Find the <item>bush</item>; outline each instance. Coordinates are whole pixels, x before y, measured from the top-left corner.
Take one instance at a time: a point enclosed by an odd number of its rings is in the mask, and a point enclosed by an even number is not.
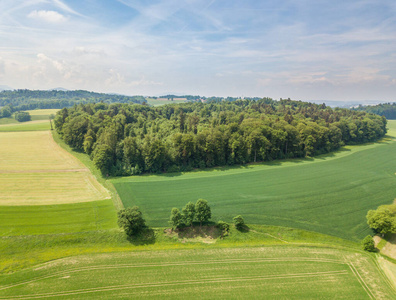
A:
[[[233,218],[235,226],[237,230],[240,230],[244,229],[245,225],[245,224],[244,220],[242,216],[239,215]]]
[[[221,237],[227,236],[229,232],[230,226],[229,224],[223,221],[219,221],[217,225],[217,227],[221,232]]]
[[[369,235],[365,237],[362,242],[362,246],[365,251],[374,252],[375,252],[376,248],[375,249],[375,244],[373,239],[372,236]]]
[[[27,112],[16,112],[15,115],[15,119],[19,122],[23,122],[30,121],[31,119],[31,117],[29,113]]]

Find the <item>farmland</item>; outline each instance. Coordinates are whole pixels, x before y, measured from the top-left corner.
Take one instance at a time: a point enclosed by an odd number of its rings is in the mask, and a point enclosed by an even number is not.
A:
[[[173,298],[199,297],[208,298],[256,298],[264,295],[270,298],[331,298],[388,299],[394,297],[393,287],[380,267],[376,256],[361,252],[357,241],[360,235],[367,233],[364,216],[368,209],[374,208],[393,194],[387,186],[393,184],[394,166],[389,161],[395,146],[391,136],[395,134],[396,123],[390,123],[391,129],[388,137],[379,143],[345,147],[337,153],[312,159],[293,160],[231,168],[216,168],[207,171],[133,177],[105,180],[99,177],[87,155],[73,151],[48,131],[36,131],[0,132],[0,178],[2,182],[0,204],[0,299],[65,298],[131,297],[136,298],[160,297],[166,295]],[[181,207],[187,202],[206,197],[211,205],[214,219],[229,221],[237,214],[242,214],[250,227],[250,232],[239,232],[234,227],[226,238],[207,237],[187,238],[164,232],[172,206]],[[116,228],[116,210],[113,203],[114,197],[96,181],[91,172],[109,188],[108,182],[114,183],[125,205],[139,205],[150,225],[163,227],[153,229],[152,239],[129,239]],[[389,262],[381,261],[381,265],[392,275],[394,268]],[[361,191],[353,198],[364,187],[373,191],[365,197]],[[330,202],[322,208],[315,198]],[[342,204],[346,208],[344,213],[337,207]],[[336,198],[348,199],[340,204]],[[325,214],[325,209],[335,212]],[[364,221],[358,219],[359,211]],[[313,213],[323,214],[314,218]],[[332,198],[328,194],[338,192]],[[370,195],[373,203],[367,203]],[[266,226],[261,224],[288,226]]]
[[[207,199],[212,207],[213,214],[217,220],[231,221],[233,216],[240,214],[244,216],[247,223],[279,225],[315,231],[357,241],[370,232],[365,220],[365,215],[369,209],[374,209],[382,204],[391,204],[396,197],[394,187],[396,183],[396,161],[393,156],[396,151],[396,142],[392,139],[395,134],[396,122],[389,121],[389,136],[381,142],[359,146],[348,146],[335,153],[315,158],[267,163],[235,168],[220,168],[207,171],[121,178],[112,180],[125,206],[137,205],[141,207],[149,223],[154,226],[166,226],[172,206],[182,208],[189,200],[194,202],[199,198]]]
[[[238,248],[174,251],[127,252],[109,255],[95,254],[63,259],[0,277],[0,297],[9,299],[52,298],[58,297],[80,299],[103,297],[122,297],[135,298],[170,297],[183,300],[187,297],[240,299],[248,297],[259,298],[264,295],[268,298],[314,298],[369,299],[374,297],[380,299],[390,299],[393,295],[391,284],[383,275],[372,258],[368,256],[343,250],[303,247],[281,247]]]
[[[0,150],[0,179],[2,183],[0,187],[0,236],[73,232],[111,228],[115,226],[115,213],[109,192],[100,185],[85,166],[71,155],[56,144],[49,130],[40,131],[36,129],[32,131],[24,131],[36,126],[37,122],[45,122],[45,125],[49,124],[48,120],[37,120],[21,124],[0,126],[0,142],[2,146]],[[48,118],[46,111],[34,111],[36,118]],[[16,132],[9,132],[19,125],[24,130]]]

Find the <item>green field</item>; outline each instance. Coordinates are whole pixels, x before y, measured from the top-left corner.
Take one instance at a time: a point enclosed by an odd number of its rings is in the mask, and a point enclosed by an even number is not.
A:
[[[183,103],[187,102],[185,98],[179,99],[180,98],[175,98],[173,101],[169,100],[166,98],[156,98],[158,99],[150,98],[146,98],[147,103],[150,105],[154,106],[158,106],[168,104],[174,104]]]
[[[379,269],[374,259],[369,255],[334,249],[302,247],[277,247],[238,248],[173,251],[130,252],[96,255],[86,255],[54,261],[8,275],[0,275],[0,299],[60,298],[67,299],[127,298],[131,299],[152,298],[161,298],[184,299],[188,298],[213,299],[256,299],[260,298],[327,299],[390,299],[395,296],[391,284]]]
[[[42,109],[40,110],[31,110],[27,111],[31,116],[31,121],[25,122],[19,122],[14,119],[14,117],[6,118],[0,118],[0,132],[4,132],[29,131],[38,131],[49,130],[51,129],[49,121],[49,116],[56,113],[59,109]]]
[[[0,236],[10,236],[66,233],[108,229],[116,227],[116,212],[108,190],[103,187],[80,161],[59,146],[54,140],[50,131],[28,131],[8,132],[14,126],[2,125],[0,135],[0,193]],[[48,123],[48,121],[33,121],[15,125],[22,128],[43,122]],[[50,111],[33,111],[39,116],[47,116]]]
[[[189,200],[194,202],[199,198],[207,199],[211,205],[214,220],[232,221],[233,216],[242,215],[247,223],[256,224],[268,224],[306,229],[358,241],[370,232],[365,219],[368,210],[377,208],[380,204],[391,204],[396,197],[396,162],[395,158],[396,148],[395,134],[396,122],[390,121],[390,136],[379,143],[345,147],[336,153],[311,159],[294,160],[268,163],[252,166],[187,173],[120,178],[112,180],[125,206],[137,205],[142,209],[149,223],[154,226],[166,226],[169,219],[170,211],[173,207],[182,208]]]

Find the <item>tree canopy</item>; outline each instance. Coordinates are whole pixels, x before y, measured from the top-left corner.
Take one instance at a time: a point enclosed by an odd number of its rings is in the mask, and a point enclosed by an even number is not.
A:
[[[378,233],[382,234],[383,235],[387,233],[394,232],[396,232],[396,218],[394,213],[389,209],[385,207],[380,207],[376,210],[372,210],[368,211],[367,216],[366,215],[368,225]]]
[[[386,119],[376,115],[344,109],[328,107],[305,102],[288,100],[276,101],[266,98],[259,100],[239,100],[228,102],[170,104],[158,107],[150,107],[141,105],[96,103],[81,104],[60,110],[54,120],[56,129],[68,145],[88,153],[102,173],[116,176],[138,174],[142,172],[154,173],[183,171],[200,168],[249,163],[254,162],[319,155],[333,151],[346,144],[355,144],[378,140],[386,134]]]
[[[118,223],[119,227],[123,228],[125,232],[128,236],[133,236],[138,234],[144,230],[147,227],[144,219],[142,213],[137,206],[133,206],[135,207],[129,207],[125,209],[120,210],[118,213]]]

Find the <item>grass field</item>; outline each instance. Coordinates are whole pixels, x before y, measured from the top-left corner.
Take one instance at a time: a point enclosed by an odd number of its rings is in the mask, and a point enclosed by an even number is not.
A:
[[[116,213],[109,192],[102,186],[82,163],[54,142],[50,131],[21,131],[19,132],[0,132],[0,236],[79,232],[83,231],[114,228],[116,224]],[[45,115],[45,113],[37,111],[39,116]],[[7,124],[0,128],[10,128]]]
[[[394,290],[371,256],[342,250],[320,248],[280,246],[260,248],[242,248],[171,251],[128,252],[109,255],[85,255],[51,262],[8,275],[0,275],[0,299],[64,298],[71,299],[123,298],[135,299],[148,298],[161,298],[184,299],[189,298],[222,299],[272,298],[315,299],[392,299],[395,295]]]
[[[370,232],[365,217],[369,209],[374,209],[382,204],[391,204],[396,197],[396,158],[396,141],[389,137],[382,142],[366,145],[345,147],[341,151],[313,159],[283,161],[244,167],[213,170],[180,174],[171,174],[121,178],[112,180],[125,206],[137,205],[142,209],[149,223],[154,226],[166,226],[172,207],[182,208],[189,200],[194,202],[199,198],[207,199],[211,205],[213,215],[215,220],[231,221],[234,216],[241,214],[247,223],[276,225],[306,229],[358,241]],[[390,135],[395,136],[396,121],[389,121]]]
[[[167,99],[168,98],[156,98],[158,99],[150,98],[146,98],[147,103],[150,105],[154,106],[158,106],[168,104],[180,103],[184,103],[187,102],[185,98],[176,98],[172,101]]]
[[[19,122],[14,119],[14,117],[6,118],[0,118],[0,132],[4,132],[27,131],[35,131],[50,130],[49,116],[56,113],[59,109],[42,109],[40,110],[31,110],[27,111],[31,116],[31,121],[25,122]]]
[[[49,131],[39,131],[35,132],[4,132],[0,133],[0,142],[2,146],[0,149],[0,179],[2,183],[0,187],[0,205],[32,205],[55,204],[71,203],[102,200],[110,197],[108,193],[95,179],[89,171],[84,165],[57,145],[54,141]]]

